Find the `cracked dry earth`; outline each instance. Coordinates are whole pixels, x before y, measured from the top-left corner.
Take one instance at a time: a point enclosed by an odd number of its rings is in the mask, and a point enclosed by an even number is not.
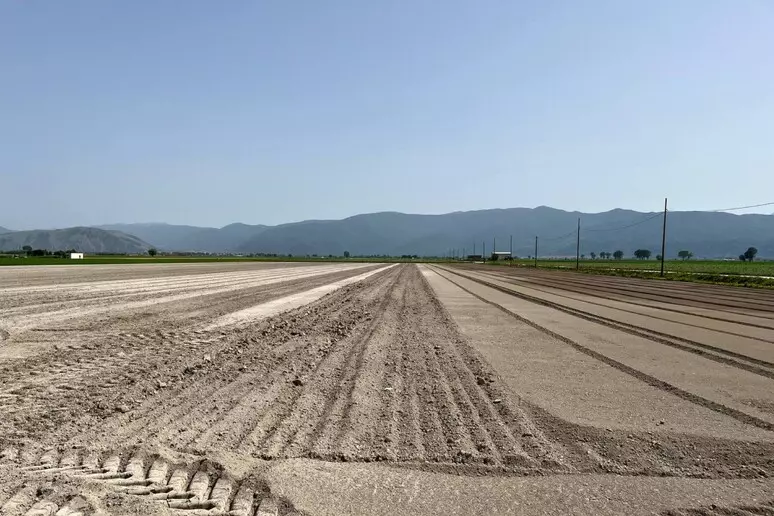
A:
[[[0,511],[1,515],[196,514],[254,516],[301,514],[595,514],[725,515],[774,514],[774,296],[768,292],[635,282],[562,273],[449,266],[344,264],[211,264],[26,268],[0,269]]]

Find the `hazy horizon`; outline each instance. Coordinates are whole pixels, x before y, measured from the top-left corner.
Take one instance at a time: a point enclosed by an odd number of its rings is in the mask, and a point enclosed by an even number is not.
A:
[[[416,215],[439,216],[457,213],[464,213],[501,210],[546,208],[571,213],[581,213],[585,215],[603,214],[618,210],[629,211],[645,214],[656,213],[663,210],[652,210],[648,212],[644,211],[618,207],[609,210],[593,211],[568,210],[551,206],[542,205],[533,207],[516,206],[510,207],[499,207],[465,210],[457,210],[439,213],[424,213],[402,212],[394,210],[385,210],[377,212],[369,212],[353,214],[338,218],[314,218],[298,220],[281,221],[275,224],[251,223],[240,221],[232,221],[224,225],[173,223],[161,220],[153,221],[111,221],[92,224],[83,224],[72,226],[57,226],[16,228],[5,225],[0,220],[0,227],[16,231],[66,229],[72,227],[96,227],[120,225],[155,225],[188,226],[219,229],[234,224],[242,224],[254,226],[259,225],[274,226],[312,221],[331,221],[342,220],[357,216],[384,213],[397,213],[405,215]],[[774,216],[774,212],[768,212],[749,210],[739,210],[725,213],[733,215],[755,215]],[[695,210],[676,210],[670,209],[670,212],[698,212],[711,213],[715,211]]]
[[[768,202],[764,192],[773,192],[774,69],[769,65],[774,44],[774,5],[766,2],[657,1],[639,5],[606,0],[490,3],[416,1],[409,4],[345,0],[297,5],[280,2],[107,3],[75,0],[42,5],[13,1],[0,5],[0,55],[6,72],[0,85],[1,193],[0,225],[15,230],[155,221],[217,228],[235,222],[269,225],[311,219],[342,219],[356,214],[389,211],[432,214],[516,206],[552,206],[570,211],[601,212],[616,208],[658,212],[667,196],[672,210],[710,210]]]

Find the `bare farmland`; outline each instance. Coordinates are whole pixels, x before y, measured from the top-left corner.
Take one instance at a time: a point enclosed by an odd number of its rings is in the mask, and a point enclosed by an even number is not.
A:
[[[636,514],[774,514],[774,292],[499,268],[353,264],[240,264],[8,268],[0,271],[0,514],[231,514],[235,515],[304,514]]]

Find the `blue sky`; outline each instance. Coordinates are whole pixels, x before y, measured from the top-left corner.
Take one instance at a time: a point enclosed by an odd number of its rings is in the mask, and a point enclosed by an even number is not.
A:
[[[423,213],[503,207],[548,205],[569,210],[602,211],[618,207],[657,211],[666,195],[674,209],[711,209],[774,201],[774,3],[765,0],[546,1],[328,0],[114,2],[68,0],[0,2],[0,196],[0,225],[18,229],[104,223],[157,221],[220,226],[236,221],[271,224],[313,218],[340,218],[359,213],[390,210]]]

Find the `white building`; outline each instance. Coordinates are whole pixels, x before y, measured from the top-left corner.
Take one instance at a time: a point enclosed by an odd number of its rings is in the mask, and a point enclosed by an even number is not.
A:
[[[82,253],[70,253],[70,259],[84,259],[84,254]]]

